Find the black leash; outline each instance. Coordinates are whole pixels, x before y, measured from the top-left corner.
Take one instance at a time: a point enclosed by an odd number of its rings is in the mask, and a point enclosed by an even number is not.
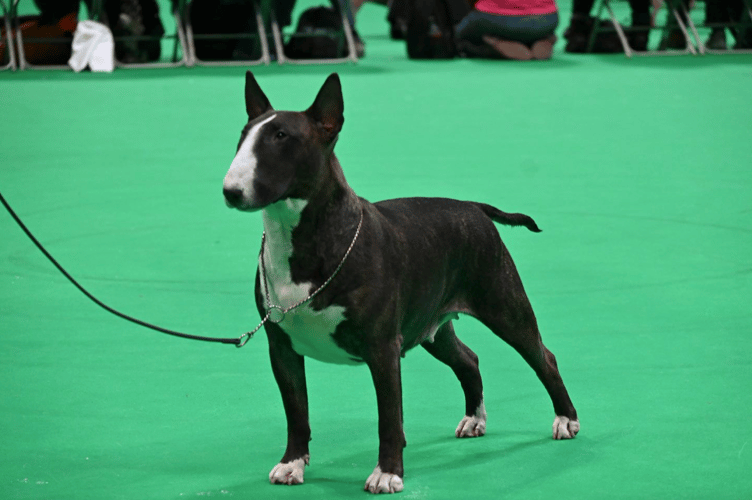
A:
[[[227,344],[233,344],[238,348],[244,346],[247,342],[260,327],[261,325],[254,330],[246,333],[236,338],[219,338],[194,335],[179,332],[157,326],[122,313],[105,304],[95,297],[74,279],[52,256],[34,236],[17,215],[0,192],[0,201],[14,220],[36,246],[59,271],[77,288],[87,297],[96,304],[107,311],[121,318],[144,327],[173,336],[186,339]]]

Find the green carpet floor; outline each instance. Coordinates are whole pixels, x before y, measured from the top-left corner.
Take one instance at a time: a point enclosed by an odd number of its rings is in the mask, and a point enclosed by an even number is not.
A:
[[[418,349],[403,361],[405,404],[405,499],[752,499],[752,362],[752,262],[751,55],[628,59],[621,56],[575,56],[558,51],[551,62],[523,63],[466,60],[419,62],[406,60],[403,44],[386,40],[385,10],[368,5],[358,20],[367,43],[367,57],[356,65],[253,69],[276,108],[306,109],[328,73],[339,71],[344,85],[346,122],[336,150],[349,181],[358,193],[371,200],[410,195],[444,196],[481,201],[534,216],[543,233],[501,228],[537,313],[545,344],[555,353],[583,427],[575,441],[551,440],[552,406],[540,383],[517,354],[471,318],[456,323],[459,336],[480,355],[489,419],[485,438],[457,441],[452,433],[464,409],[461,389],[449,370]],[[375,397],[367,369],[308,363],[313,439],[305,486],[271,486],[267,474],[285,449],[285,420],[261,333],[242,349],[169,338],[117,319],[88,302],[34,248],[9,217],[0,213],[0,494],[3,499],[357,498],[378,457]],[[42,242],[82,283],[109,305],[162,326],[206,335],[237,336],[259,323],[251,293],[261,233],[260,215],[233,212],[224,207],[220,188],[244,122],[243,68],[118,71],[110,75],[64,72],[0,72],[0,190]]]

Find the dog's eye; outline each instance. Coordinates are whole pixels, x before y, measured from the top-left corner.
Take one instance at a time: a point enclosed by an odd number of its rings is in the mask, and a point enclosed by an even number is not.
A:
[[[283,139],[287,137],[287,135],[286,133],[282,131],[278,131],[275,135],[275,138],[279,140]]]

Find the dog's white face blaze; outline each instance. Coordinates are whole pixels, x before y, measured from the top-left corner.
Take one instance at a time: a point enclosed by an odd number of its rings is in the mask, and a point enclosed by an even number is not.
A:
[[[292,231],[297,225],[308,201],[297,199],[286,199],[267,206],[263,211],[263,220],[266,237],[265,249],[263,255],[271,303],[286,308],[308,297],[312,289],[312,283],[295,284],[292,280],[289,260],[292,254]],[[341,306],[332,306],[319,311],[313,310],[309,304],[305,304],[285,314],[284,320],[278,324],[291,338],[293,349],[299,354],[325,362],[340,364],[360,364],[351,355],[337,346],[332,337],[338,325],[345,320],[345,308]]]
[[[246,136],[236,154],[224,179],[223,189],[240,189],[243,194],[244,204],[251,204],[255,198],[254,187],[254,181],[256,173],[257,159],[253,152],[262,127],[273,120],[277,115],[275,113],[252,127]]]

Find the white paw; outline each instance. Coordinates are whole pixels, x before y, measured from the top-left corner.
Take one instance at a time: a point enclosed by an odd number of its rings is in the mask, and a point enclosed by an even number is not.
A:
[[[486,420],[475,416],[471,417],[465,416],[459,424],[455,432],[456,438],[475,437],[483,436],[486,431]]]
[[[556,416],[556,417],[553,423],[553,439],[558,440],[574,438],[580,429],[579,420],[571,420],[567,417],[563,416]]]
[[[465,416],[460,422],[455,432],[456,438],[473,437],[483,436],[486,431],[486,419],[487,417],[484,404],[482,402],[473,416]]]
[[[377,466],[367,480],[365,484],[364,490],[375,494],[378,493],[393,493],[400,492],[404,489],[402,477],[401,478],[395,474],[385,473],[382,472],[379,466]]]
[[[300,458],[287,463],[279,463],[273,468],[269,475],[269,479],[272,484],[286,484],[288,485],[303,484],[304,480],[304,467],[308,462],[308,458]]]

